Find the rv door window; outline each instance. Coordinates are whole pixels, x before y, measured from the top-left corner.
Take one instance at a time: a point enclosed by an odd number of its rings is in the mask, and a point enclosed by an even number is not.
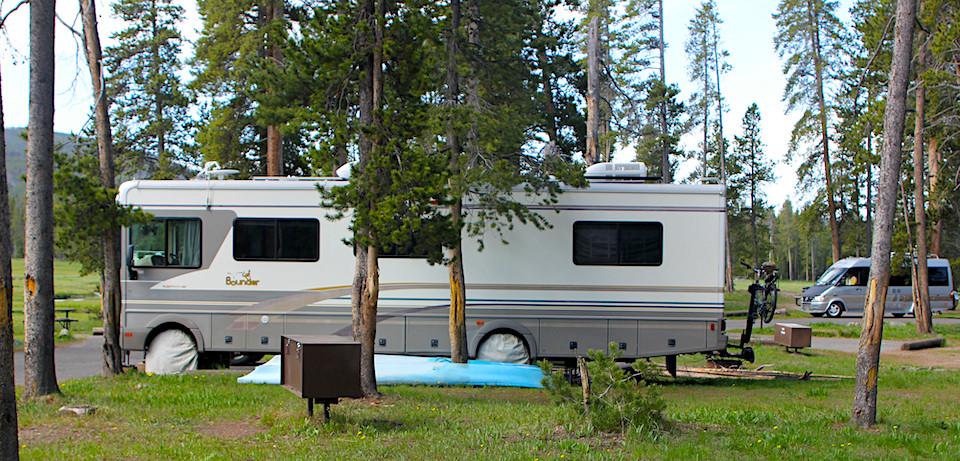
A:
[[[319,221],[315,219],[279,219],[241,218],[234,221],[234,259],[240,261],[301,261],[310,262],[319,260]]]
[[[663,241],[663,225],[658,222],[576,222],[574,226],[573,239],[574,247],[573,256],[575,265],[662,265]]]
[[[201,220],[194,219],[159,218],[147,223],[133,225],[130,230],[130,242],[133,247],[133,265],[140,268],[151,267],[186,268],[200,268],[201,228]]]

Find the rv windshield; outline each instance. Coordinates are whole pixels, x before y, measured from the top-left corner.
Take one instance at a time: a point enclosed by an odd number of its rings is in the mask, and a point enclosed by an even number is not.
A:
[[[816,280],[816,285],[820,286],[825,285],[834,285],[837,281],[845,272],[847,268],[840,268],[832,267],[829,269]]]

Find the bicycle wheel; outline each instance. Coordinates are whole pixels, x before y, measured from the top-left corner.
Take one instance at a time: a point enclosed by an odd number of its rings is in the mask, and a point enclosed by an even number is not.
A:
[[[763,305],[761,312],[762,319],[764,323],[771,323],[774,317],[777,305],[778,291],[777,286],[768,287],[764,290]]]

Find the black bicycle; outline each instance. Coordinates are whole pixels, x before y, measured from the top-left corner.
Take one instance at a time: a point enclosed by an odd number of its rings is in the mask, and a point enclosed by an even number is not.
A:
[[[777,306],[779,287],[778,289],[779,274],[775,264],[771,262],[767,262],[758,267],[752,267],[743,262],[742,264],[754,272],[754,283],[749,286],[748,290],[751,296],[749,314],[751,318],[760,318],[762,323],[769,323],[773,321],[774,316]]]

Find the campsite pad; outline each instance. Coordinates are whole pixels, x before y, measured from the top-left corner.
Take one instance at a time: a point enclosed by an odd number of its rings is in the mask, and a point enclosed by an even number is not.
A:
[[[484,386],[541,388],[542,372],[537,366],[481,361],[471,361],[467,364],[453,364],[449,358],[404,356],[376,354],[374,359],[378,385],[404,384]],[[280,356],[275,356],[266,363],[257,367],[250,373],[237,379],[239,383],[266,384],[280,384]]]

